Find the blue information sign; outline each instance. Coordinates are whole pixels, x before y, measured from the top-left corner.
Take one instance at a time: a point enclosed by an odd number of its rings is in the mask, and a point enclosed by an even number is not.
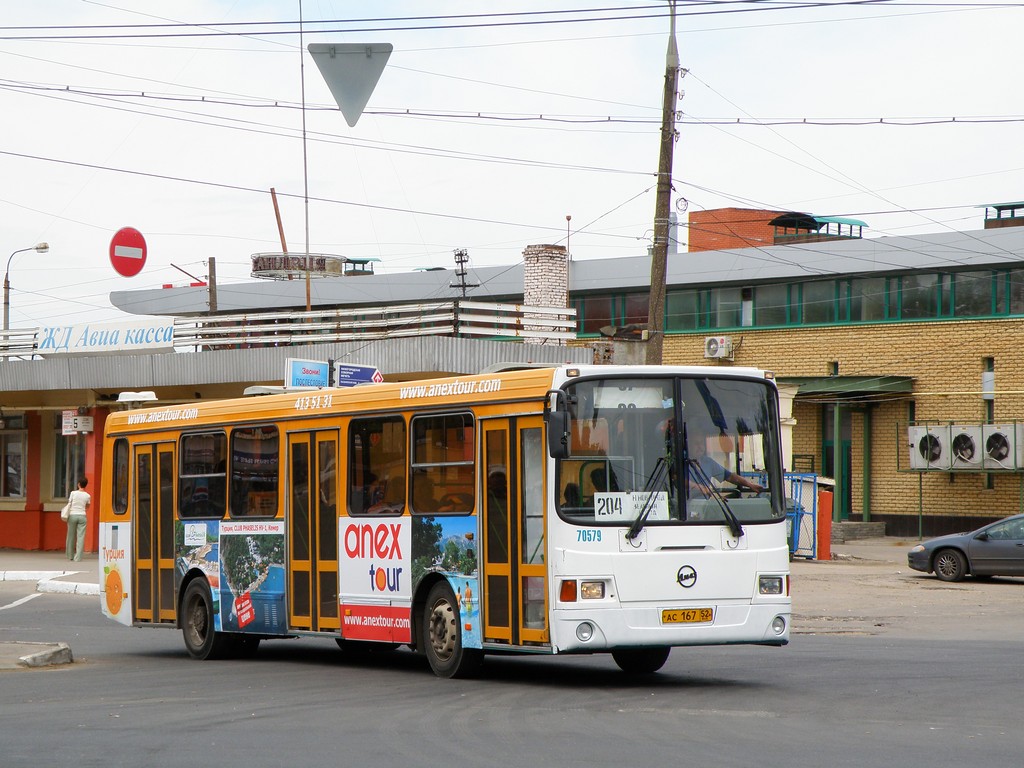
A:
[[[381,383],[383,380],[383,376],[376,367],[372,366],[351,365],[343,364],[335,364],[335,386],[340,387],[348,387],[368,383]]]
[[[328,387],[329,365],[328,361],[320,361],[289,358],[286,362],[286,373],[284,383],[285,387]]]

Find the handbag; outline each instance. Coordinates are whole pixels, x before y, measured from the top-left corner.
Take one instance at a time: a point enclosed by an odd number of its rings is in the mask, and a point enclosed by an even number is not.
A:
[[[61,519],[66,522],[68,521],[70,513],[71,504],[70,499],[61,510]]]

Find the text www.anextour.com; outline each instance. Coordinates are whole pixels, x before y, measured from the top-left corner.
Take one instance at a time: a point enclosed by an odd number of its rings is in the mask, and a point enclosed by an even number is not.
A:
[[[147,413],[127,414],[128,424],[154,423],[159,422],[181,420],[194,419],[198,417],[198,409],[194,408],[187,408],[183,409],[172,409]]]
[[[399,618],[380,616],[370,616],[346,615],[344,618],[344,624],[350,626],[369,627],[395,629],[410,629],[410,618]]]
[[[482,380],[466,381],[456,380],[451,382],[404,387],[400,389],[400,399],[405,399],[425,397],[439,397],[496,392],[501,391],[502,379],[484,379]]]

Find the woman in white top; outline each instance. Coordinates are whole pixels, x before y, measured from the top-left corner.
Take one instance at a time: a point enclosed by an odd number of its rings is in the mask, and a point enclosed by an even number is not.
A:
[[[67,522],[68,528],[66,542],[66,555],[69,560],[81,561],[84,547],[87,523],[87,510],[91,502],[90,494],[85,491],[88,481],[84,476],[78,483],[77,490],[71,492],[69,499],[70,510]]]

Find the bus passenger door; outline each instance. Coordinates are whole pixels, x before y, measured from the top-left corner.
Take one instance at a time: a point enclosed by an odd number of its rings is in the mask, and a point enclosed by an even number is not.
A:
[[[338,432],[334,430],[289,434],[288,439],[289,470],[288,475],[288,568],[289,626],[296,629],[321,630],[340,628],[338,604],[338,534],[337,513],[338,491]]]
[[[487,476],[483,499],[483,578],[484,640],[492,642],[506,642],[512,645],[548,642],[545,536],[546,503],[545,490],[545,457],[541,416],[483,421],[482,460]]]
[[[134,497],[135,564],[134,571],[134,615],[136,620],[150,622],[173,622],[175,617],[174,574],[174,521],[175,467],[174,442],[136,446],[134,455],[136,487]]]

